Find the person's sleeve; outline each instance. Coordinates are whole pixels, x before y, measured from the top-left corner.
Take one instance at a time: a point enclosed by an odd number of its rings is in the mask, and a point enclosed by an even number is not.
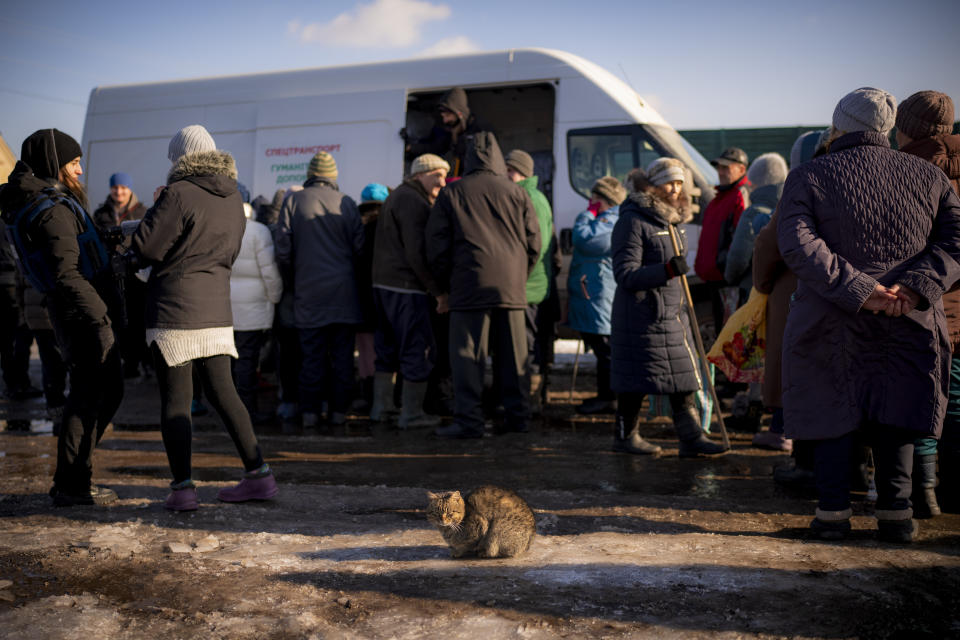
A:
[[[611,236],[613,227],[603,215],[595,217],[589,212],[582,212],[576,220],[572,232],[572,244],[582,255],[593,256],[602,256],[609,255],[611,248]]]
[[[292,265],[293,259],[292,227],[293,205],[293,197],[288,197],[284,199],[279,212],[274,235],[275,249],[275,256],[278,264],[283,268],[288,268]]]
[[[877,280],[855,268],[852,264],[829,247],[818,232],[815,208],[818,196],[803,177],[792,172],[788,176],[780,204],[780,219],[777,229],[779,249],[786,264],[807,286],[812,288],[817,294],[851,314],[857,313],[878,284]]]
[[[54,205],[41,216],[37,228],[39,242],[48,248],[47,258],[55,283],[55,294],[59,301],[73,317],[80,318],[82,323],[94,328],[110,324],[107,306],[91,283],[81,274],[79,266],[80,250],[77,238],[80,228],[75,214],[64,205]]]
[[[261,226],[257,231],[256,259],[260,276],[264,283],[268,300],[275,305],[280,301],[283,290],[282,278],[275,258],[274,244],[269,230]]]
[[[960,199],[944,177],[941,184],[941,193],[931,235],[925,250],[909,261],[903,273],[897,278],[897,282],[903,284],[923,297],[927,303],[934,303],[960,279]]]
[[[524,208],[523,218],[525,229],[527,257],[527,272],[528,276],[532,271],[540,258],[542,242],[539,220],[530,197],[525,191],[521,189],[522,195],[521,201]]]
[[[443,294],[441,288],[428,264],[426,249],[426,228],[431,212],[429,206],[425,203],[421,207],[419,203],[415,206],[407,200],[407,205],[398,202],[397,205],[404,208],[397,214],[402,217],[396,226],[399,232],[406,262],[414,273],[419,281],[431,295],[436,296]]]
[[[751,211],[745,211],[735,229],[734,234],[727,257],[724,273],[725,281],[732,284],[738,283],[748,271],[753,252],[753,248],[755,237],[752,221]]]
[[[775,212],[768,224],[758,232],[754,245],[753,258],[753,286],[761,293],[770,294],[775,283],[785,270],[785,265],[780,255],[777,243],[777,226],[779,218],[779,213]]]
[[[147,212],[132,236],[131,246],[147,263],[160,263],[183,232],[183,208],[176,193],[169,188],[163,190],[158,200]]]
[[[452,269],[452,237],[453,229],[451,221],[451,205],[445,192],[441,191],[428,217],[424,232],[427,263],[435,275],[439,288],[445,292],[449,291],[449,281]]]
[[[613,269],[615,280],[618,286],[632,292],[647,290],[666,285],[668,278],[663,262],[643,266],[643,239],[642,222],[635,216],[624,216],[619,218],[613,229],[611,242]]]

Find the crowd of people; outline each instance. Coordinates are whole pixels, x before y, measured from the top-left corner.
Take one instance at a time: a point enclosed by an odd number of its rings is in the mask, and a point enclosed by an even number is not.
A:
[[[427,139],[406,141],[410,160],[404,181],[393,188],[371,182],[356,200],[339,189],[337,159],[322,150],[310,160],[304,185],[251,200],[232,159],[200,124],[181,128],[168,143],[171,169],[149,208],[133,193],[134,179],[121,171],[110,177],[110,197],[91,214],[82,184],[81,148],[72,137],[53,128],[29,136],[0,198],[9,243],[0,264],[0,288],[5,298],[0,356],[9,397],[16,399],[44,394],[56,424],[58,459],[51,496],[57,505],[110,503],[117,494],[92,482],[93,450],[121,402],[125,377],[155,377],[161,400],[161,431],[173,478],[166,507],[187,512],[199,506],[191,469],[191,420],[203,396],[224,422],[244,467],[241,481],[217,494],[225,502],[270,499],[279,490],[254,434],[254,425],[274,419],[257,404],[261,367],[272,365],[279,383],[278,417],[307,431],[344,423],[352,410],[403,429],[431,428],[439,438],[482,438],[492,414],[498,432],[526,432],[550,368],[557,323],[562,320],[597,357],[596,391],[576,412],[613,415],[613,451],[634,455],[660,454],[661,448],[640,435],[642,404],[657,397],[670,407],[681,457],[715,456],[727,451],[705,433],[701,401],[711,374],[693,340],[686,225],[694,219],[687,168],[666,156],[623,177],[601,176],[572,229],[572,254],[565,284],[549,200],[539,189],[533,157],[520,148],[503,155],[495,135],[475,120],[462,89],[453,89],[438,103],[437,126]],[[830,130],[800,135],[787,160],[772,152],[749,161],[742,149],[728,148],[712,161],[720,178],[716,196],[704,207],[693,268],[706,289],[717,331],[755,291],[766,294],[765,376],[747,388],[743,419],[755,429],[764,410],[772,413],[769,430],[756,432],[753,445],[793,453],[794,466],[777,469],[777,481],[814,485],[820,498],[811,531],[826,540],[844,537],[850,528],[850,488],[872,453],[879,536],[904,543],[916,536],[915,518],[938,514],[937,455],[942,501],[955,509],[960,450],[952,421],[960,412],[960,366],[950,359],[960,331],[960,303],[951,291],[960,275],[960,136],[951,134],[955,109],[948,95],[923,91],[900,103],[882,89],[862,88],[839,100]],[[24,345],[35,338],[42,360],[43,390],[33,388],[24,368]],[[484,389],[487,356],[493,360],[493,389]],[[558,288],[566,286],[567,306],[560,314]],[[895,125],[898,150],[888,140]]]

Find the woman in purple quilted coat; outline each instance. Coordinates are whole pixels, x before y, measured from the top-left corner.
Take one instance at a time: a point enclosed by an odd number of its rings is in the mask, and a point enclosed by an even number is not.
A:
[[[917,533],[910,502],[913,440],[920,435],[939,436],[946,406],[950,353],[941,295],[960,277],[960,202],[942,171],[919,159],[890,149],[888,135],[894,124],[896,101],[888,92],[863,87],[842,98],[834,111],[829,153],[790,171],[780,203],[778,241],[785,263],[800,278],[787,321],[783,350],[783,401],[788,438],[816,441],[816,475],[819,503],[811,528],[819,538],[842,539],[850,529],[848,460],[855,430],[862,430],[874,449],[878,498],[876,509],[880,539],[909,543]]]

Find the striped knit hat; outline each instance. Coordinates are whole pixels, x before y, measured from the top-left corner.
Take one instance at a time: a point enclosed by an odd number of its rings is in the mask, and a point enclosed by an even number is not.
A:
[[[307,170],[307,179],[311,178],[318,177],[336,180],[338,176],[338,171],[336,163],[332,155],[324,151],[320,151],[315,154],[311,160]]]

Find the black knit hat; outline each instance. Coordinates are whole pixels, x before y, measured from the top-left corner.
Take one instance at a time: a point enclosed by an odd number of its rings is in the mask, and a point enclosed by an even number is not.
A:
[[[953,126],[954,112],[954,103],[948,95],[936,91],[928,90],[915,93],[902,102],[899,106],[896,117],[896,126],[899,131],[913,139],[921,139],[951,133]]]
[[[70,136],[56,129],[43,129],[35,132],[25,139],[21,148],[21,160],[31,168],[35,176],[44,179],[58,178],[60,168],[77,158],[82,156],[82,149],[78,142]]]

